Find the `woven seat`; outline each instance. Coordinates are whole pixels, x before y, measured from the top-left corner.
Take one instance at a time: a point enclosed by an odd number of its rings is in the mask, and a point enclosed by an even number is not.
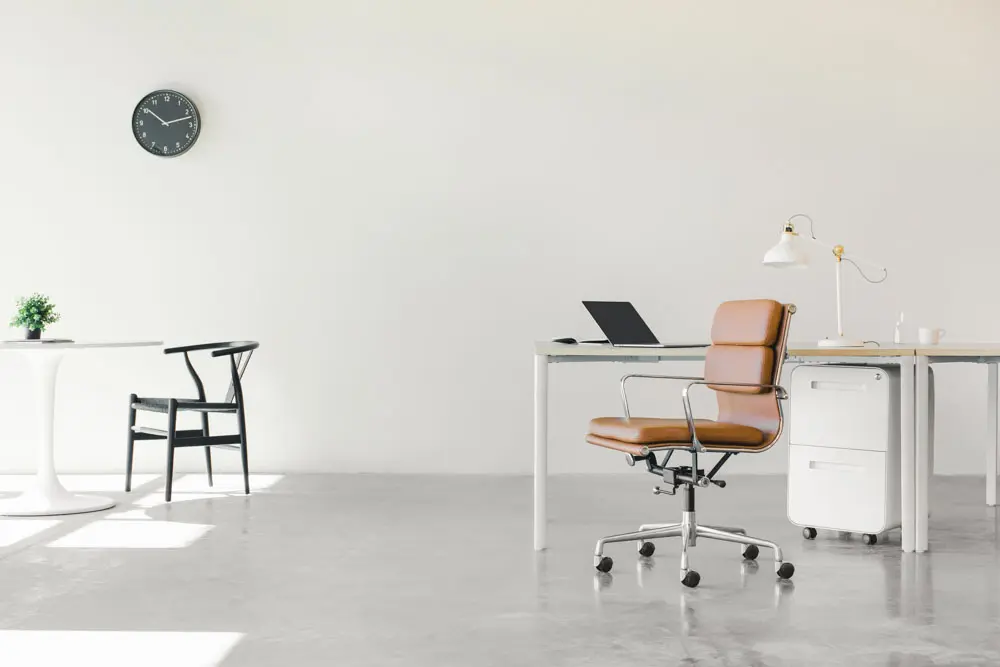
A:
[[[237,408],[233,403],[212,403],[201,401],[197,399],[177,399],[177,410],[183,411],[235,413]],[[134,409],[166,414],[169,410],[169,398],[140,397],[133,404]]]

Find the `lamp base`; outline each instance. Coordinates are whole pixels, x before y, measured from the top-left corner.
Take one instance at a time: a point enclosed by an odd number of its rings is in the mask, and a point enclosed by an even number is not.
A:
[[[836,338],[829,338],[818,341],[818,346],[821,347],[846,348],[859,348],[864,347],[864,341],[845,338],[846,337],[838,337]]]

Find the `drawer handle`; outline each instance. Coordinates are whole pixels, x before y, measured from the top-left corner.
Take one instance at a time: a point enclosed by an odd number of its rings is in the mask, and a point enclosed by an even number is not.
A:
[[[857,470],[864,469],[862,465],[835,462],[821,461],[810,461],[809,468],[815,470],[841,471],[852,470]]]
[[[810,389],[831,391],[850,392],[863,392],[867,390],[867,386],[863,384],[845,382],[829,381],[811,381],[810,385]]]

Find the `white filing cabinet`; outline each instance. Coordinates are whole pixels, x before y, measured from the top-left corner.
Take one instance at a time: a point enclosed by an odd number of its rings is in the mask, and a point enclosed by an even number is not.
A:
[[[894,367],[823,365],[802,365],[791,372],[787,514],[790,522],[803,527],[803,534],[810,539],[816,536],[816,529],[863,533],[866,545],[875,543],[879,534],[899,527],[901,519],[899,369]]]

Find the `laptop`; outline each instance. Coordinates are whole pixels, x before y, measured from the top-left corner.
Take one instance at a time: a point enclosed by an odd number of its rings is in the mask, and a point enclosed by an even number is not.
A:
[[[612,346],[619,347],[676,348],[708,347],[707,343],[693,343],[661,344],[630,302],[584,301],[583,303]]]

